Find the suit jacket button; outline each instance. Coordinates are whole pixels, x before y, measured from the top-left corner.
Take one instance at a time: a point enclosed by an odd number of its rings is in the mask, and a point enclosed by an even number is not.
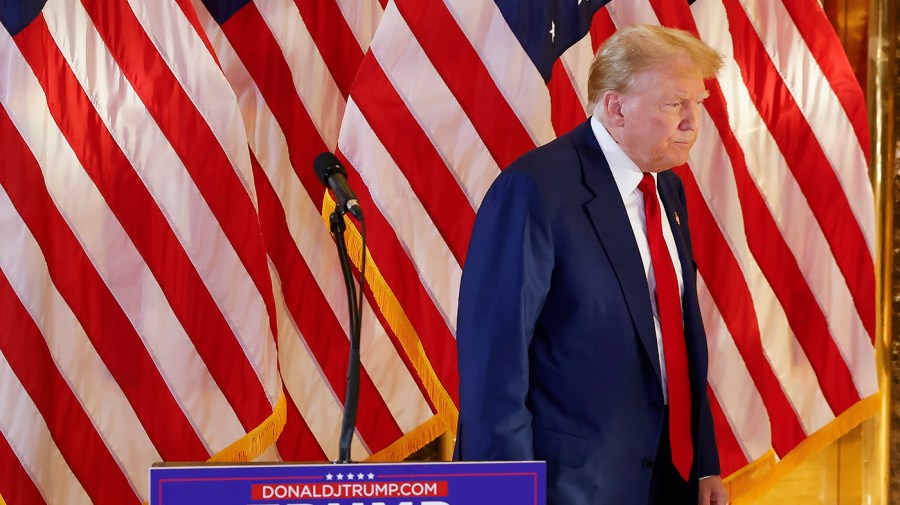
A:
[[[654,461],[651,459],[643,459],[641,463],[642,467],[645,468],[652,468],[654,465]]]

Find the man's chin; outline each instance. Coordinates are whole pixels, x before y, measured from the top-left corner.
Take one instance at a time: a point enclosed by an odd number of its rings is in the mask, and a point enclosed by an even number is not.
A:
[[[690,150],[690,144],[672,156],[667,161],[671,163],[671,167],[677,167],[685,164],[688,162]]]
[[[658,167],[651,171],[656,172],[661,172],[684,165],[688,162],[688,157],[686,156],[672,157],[665,161],[665,163],[660,163]]]

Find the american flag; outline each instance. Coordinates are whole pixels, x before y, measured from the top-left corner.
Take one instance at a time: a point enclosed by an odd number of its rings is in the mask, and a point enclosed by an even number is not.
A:
[[[322,217],[332,204],[312,170],[312,159],[323,150],[339,151],[365,211],[370,259],[363,319],[361,404],[353,458],[398,461],[455,426],[457,377],[454,335],[458,286],[474,216],[489,184],[516,157],[586,119],[586,70],[597,47],[618,26],[651,22],[693,31],[726,56],[726,67],[710,85],[701,134],[688,165],[677,169],[685,183],[710,352],[710,387],[724,472],[737,495],[782,472],[875,412],[874,205],[867,170],[869,144],[864,97],[818,2],[814,0],[530,0],[160,0],[19,0],[0,3],[0,402],[0,503],[136,503],[147,499],[147,467],[156,461],[265,460],[323,461],[336,459],[349,344],[346,300],[336,254]],[[360,257],[358,230],[351,225],[349,246]]]

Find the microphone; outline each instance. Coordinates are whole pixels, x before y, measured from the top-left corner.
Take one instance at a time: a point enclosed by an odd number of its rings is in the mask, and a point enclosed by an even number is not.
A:
[[[337,198],[337,202],[338,208],[350,213],[358,220],[363,221],[363,214],[357,198],[349,186],[347,180],[347,174],[346,170],[335,155],[327,151],[318,155],[314,161],[314,168],[315,172],[324,185],[332,189]]]

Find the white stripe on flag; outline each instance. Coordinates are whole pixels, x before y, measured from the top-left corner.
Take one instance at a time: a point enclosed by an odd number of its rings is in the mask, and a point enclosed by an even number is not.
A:
[[[239,109],[235,106],[234,94],[212,55],[184,14],[175,2],[147,2],[136,0],[128,0],[129,4],[146,33],[166,62],[168,66],[220,142],[221,147],[254,203],[256,199],[249,156],[246,146],[246,135]]]
[[[283,133],[267,103],[263,100],[250,75],[225,38],[218,39],[217,52],[230,80],[245,86],[236,90],[244,117],[252,123],[250,145],[288,216],[287,225],[295,244],[345,333],[349,334],[345,288],[342,279],[333,269],[339,262],[336,254],[330,246],[331,238],[318,208],[319,202],[313,202],[290,167],[289,148]],[[377,321],[368,301],[364,300],[364,319],[374,323],[365,325],[361,358],[364,366],[401,429],[406,433],[431,417],[431,412],[423,396],[384,329]],[[323,444],[329,440],[316,437]],[[280,335],[282,343],[287,337]]]
[[[838,178],[868,245],[870,254],[874,257],[875,223],[871,186],[866,168],[867,164],[850,120],[825,76],[781,1],[766,2],[754,1],[751,7],[746,0],[741,0],[744,9],[777,69],[780,77],[791,92]]]
[[[732,56],[730,38],[715,29],[726,21],[724,9],[715,9],[716,17],[700,24],[702,37],[711,41],[726,57],[726,64],[717,77],[724,93],[733,130],[743,150],[749,172],[762,193],[772,215],[794,256],[806,282],[812,291],[831,329],[832,337],[838,345],[845,362],[852,367],[859,359],[868,360],[875,353],[870,343],[861,342],[858,336],[867,334],[855,309],[847,310],[847,304],[852,296],[824,235],[778,146],[759,114]],[[862,377],[854,376],[854,380],[865,380],[857,385],[860,391],[872,390],[874,383]],[[712,129],[711,125],[704,130],[704,136]]]
[[[278,315],[278,328],[280,337],[278,354],[285,388],[296,405],[307,425],[328,458],[333,461],[339,457],[338,444],[340,435],[343,407],[311,351],[305,343],[305,337],[301,335],[284,303],[280,284],[273,266],[273,278],[275,278],[275,296]],[[357,430],[352,439],[352,458],[358,461],[363,460],[372,453]]]
[[[341,150],[356,169],[368,187],[381,190],[371,195],[374,202],[395,231],[404,249],[416,267],[420,279],[451,331],[455,335],[457,305],[461,268],[431,220],[411,187],[354,102],[350,100],[346,109],[340,139]],[[389,16],[390,8],[385,15]]]
[[[395,89],[445,162],[446,167],[433,167],[437,170],[450,169],[473,208],[477,209],[491,183],[500,174],[500,169],[462,108],[433,65],[396,8],[390,8],[382,19],[383,27],[371,46],[372,52]],[[446,125],[454,125],[452,130],[447,130]]]
[[[45,339],[55,364],[90,419],[94,427],[126,475],[133,489],[144,498],[148,485],[147,463],[162,460],[125,395],[116,382],[108,380],[111,374],[91,343],[79,322],[55,287],[40,247],[20,217],[5,191],[0,186],[0,236],[5,237],[4,249],[0,249],[0,268]],[[117,422],[107,422],[114,417]]]
[[[569,79],[582,106],[582,108],[586,110],[588,103],[588,89],[587,84],[591,61],[593,60],[594,55],[592,47],[592,40],[590,32],[575,44],[565,51],[561,57],[562,62]],[[586,111],[587,114],[592,111]]]
[[[747,283],[756,313],[759,333],[770,364],[807,433],[833,419],[834,415],[830,410],[816,379],[815,373],[795,338],[784,310],[748,248],[740,205],[740,196],[734,183],[730,160],[726,157],[721,139],[711,119],[704,109],[701,118],[701,134],[691,153],[692,166],[708,166],[717,168],[700,170],[694,172],[700,190],[727,241]],[[815,406],[813,410],[801,408],[806,404]],[[712,361],[720,358],[712,354]],[[727,253],[719,250],[718,254]]]
[[[771,449],[771,424],[766,413],[766,408],[741,355],[718,309],[710,298],[708,288],[702,276],[697,274],[697,286],[704,325],[708,333],[709,354],[716,359],[711,359],[709,365],[709,382],[736,438],[748,461],[753,461],[765,455]]]
[[[643,24],[659,25],[660,22],[648,0],[613,0],[608,3],[606,7],[613,22],[617,28],[634,25]]]
[[[0,97],[7,111],[41,166],[48,191],[95,267],[144,341],[180,404],[198,429],[206,447],[224,448],[244,433],[232,409],[205,367],[202,360],[169,306],[166,298],[146,264],[88,176],[49,112],[43,90],[13,42],[4,39],[9,33],[0,29],[0,61],[6,62],[14,95]],[[81,209],[94,209],[87,213]]]
[[[18,457],[19,462],[28,474],[48,504],[91,505],[92,501],[72,472],[56,444],[42,416],[8,363],[4,354],[0,351],[0,396],[3,400],[4,408],[0,409],[0,431]],[[8,35],[5,30],[1,30],[4,35]]]
[[[347,105],[319,51],[294,2],[283,0],[261,2],[257,0],[255,4],[278,44],[292,72],[294,86],[308,113],[329,150],[333,150],[337,144],[341,123],[341,113]],[[299,167],[304,170],[309,167]]]
[[[258,335],[270,335],[263,299],[211,210],[182,163],[151,115],[119,69],[80,3],[51,2],[44,13],[50,32],[82,86],[94,98],[93,103],[106,126],[147,186],[194,265],[244,349],[272,402],[278,387],[277,369],[266,364],[275,361],[274,348]],[[75,23],[80,29],[68,28],[67,23]],[[103,72],[91,72],[92,68],[105,68]],[[250,156],[245,156],[248,166]]]
[[[437,6],[433,8],[446,8],[454,18],[479,55],[498,88],[529,133],[536,145],[542,145],[555,138],[550,117],[550,96],[542,77],[510,28],[498,7],[492,2],[475,2],[468,0],[444,0],[445,6]],[[388,6],[388,11],[395,8],[393,4]]]
[[[377,0],[335,0],[347,24],[360,46],[362,53],[367,51],[376,31],[382,16],[383,10],[380,4]]]

